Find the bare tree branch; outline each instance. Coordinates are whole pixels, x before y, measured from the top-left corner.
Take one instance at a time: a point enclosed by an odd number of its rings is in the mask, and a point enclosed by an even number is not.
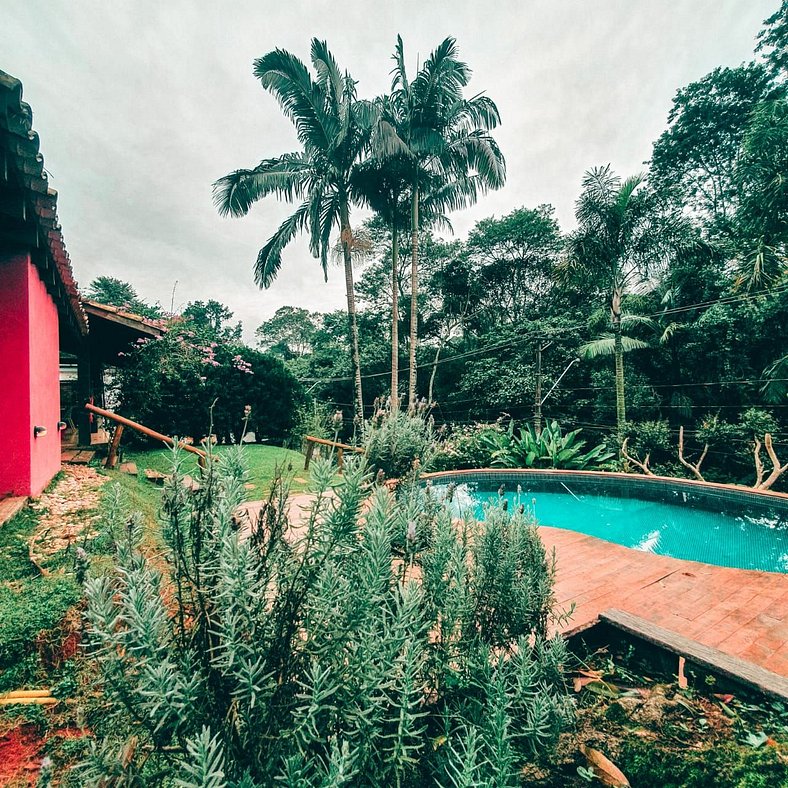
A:
[[[689,469],[698,480],[702,481],[706,481],[700,472],[700,468],[708,452],[709,447],[708,443],[706,443],[698,461],[695,465],[691,463],[684,457],[684,445],[683,441],[684,435],[684,428],[682,424],[679,430],[678,457],[682,465]]]

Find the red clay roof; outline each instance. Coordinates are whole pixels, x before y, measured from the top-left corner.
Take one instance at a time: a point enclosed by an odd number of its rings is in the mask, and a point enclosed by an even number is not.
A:
[[[158,336],[166,331],[164,319],[151,319],[123,309],[124,308],[106,304],[89,299],[83,299],[82,303],[86,312],[112,320],[114,317],[128,323],[136,324],[139,329],[154,336]]]
[[[22,82],[0,70],[0,150],[5,152],[5,161],[7,169],[14,173],[28,203],[32,206],[40,235],[44,239],[61,287],[56,287],[60,296],[69,306],[79,333],[86,334],[88,330],[87,317],[82,307],[69,256],[65,246],[57,216],[57,192],[49,187],[43,156],[39,151],[39,137],[32,127],[32,111],[29,105],[22,100]]]

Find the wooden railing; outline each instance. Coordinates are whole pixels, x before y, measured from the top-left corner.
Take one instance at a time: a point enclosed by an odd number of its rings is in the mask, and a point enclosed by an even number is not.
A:
[[[315,450],[319,446],[327,446],[337,450],[337,466],[341,472],[343,465],[343,456],[345,451],[350,451],[354,453],[364,454],[365,450],[361,447],[351,445],[307,435],[304,439],[306,443],[305,460],[304,470],[308,470],[312,458]]]
[[[107,462],[107,467],[114,467],[119,442],[124,427],[129,427],[147,436],[160,441],[169,446],[173,446],[177,443],[172,437],[165,435],[132,420],[89,403],[84,406],[90,412],[115,422],[118,424],[109,447]],[[203,462],[207,456],[204,451],[191,445],[178,442],[182,449],[188,452],[197,454]]]

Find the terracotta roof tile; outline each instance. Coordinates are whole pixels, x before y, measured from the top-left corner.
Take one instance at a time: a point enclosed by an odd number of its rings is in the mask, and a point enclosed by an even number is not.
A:
[[[88,327],[87,317],[82,307],[69,256],[65,246],[57,216],[57,192],[49,187],[43,156],[39,151],[39,137],[32,127],[32,111],[29,105],[22,100],[22,82],[0,70],[0,147],[6,151],[7,167],[16,173],[17,178],[35,212],[37,223],[42,234],[46,238],[49,252],[79,330],[83,334],[87,333]]]

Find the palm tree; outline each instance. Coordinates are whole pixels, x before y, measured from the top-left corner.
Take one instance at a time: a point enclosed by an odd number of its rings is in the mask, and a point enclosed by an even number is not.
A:
[[[407,163],[400,158],[393,157],[384,161],[373,159],[367,161],[356,170],[353,180],[354,194],[382,218],[389,230],[391,237],[391,282],[392,296],[391,319],[391,375],[390,392],[391,412],[396,412],[399,407],[399,284],[400,234],[407,226],[408,212],[407,208],[410,179]]]
[[[622,331],[622,299],[625,293],[646,284],[653,275],[664,266],[671,250],[676,248],[676,220],[661,213],[654,195],[644,187],[644,175],[635,175],[623,181],[607,166],[587,171],[582,182],[582,191],[576,205],[577,231],[570,236],[567,253],[561,264],[561,272],[568,281],[604,292],[610,314],[612,333],[584,346],[585,356],[613,354],[615,364],[616,418],[619,434],[623,434],[626,417],[623,356],[626,351],[647,346],[644,342],[624,335]]]
[[[320,260],[326,279],[331,233],[338,226],[343,253],[348,317],[355,388],[354,402],[357,418],[363,418],[363,397],[351,251],[353,243],[350,216],[352,201],[351,179],[368,147],[376,110],[372,104],[358,99],[355,82],[347,72],[342,73],[325,42],[313,39],[311,43],[311,61],[317,77],[312,78],[306,65],[293,54],[278,48],[255,61],[254,73],[264,87],[276,97],[284,114],[293,122],[302,150],[265,160],[252,169],[237,170],[219,179],[214,185],[214,201],[221,215],[245,216],[254,202],[270,195],[291,202],[300,201],[296,211],[284,221],[259,252],[255,266],[255,281],[262,288],[269,288],[279,272],[283,248],[302,230],[308,233],[311,253]]]
[[[377,125],[374,147],[378,156],[384,160],[393,156],[406,164],[409,174],[411,245],[411,291],[408,400],[411,411],[415,408],[417,376],[416,353],[418,338],[418,266],[420,222],[426,197],[432,205],[436,215],[474,203],[481,191],[502,186],[505,180],[505,161],[490,132],[500,121],[498,109],[492,100],[480,94],[468,99],[462,97],[472,72],[459,58],[455,39],[448,37],[435,49],[411,82],[407,76],[402,38],[398,35],[394,56],[392,92],[383,103],[380,121]]]

